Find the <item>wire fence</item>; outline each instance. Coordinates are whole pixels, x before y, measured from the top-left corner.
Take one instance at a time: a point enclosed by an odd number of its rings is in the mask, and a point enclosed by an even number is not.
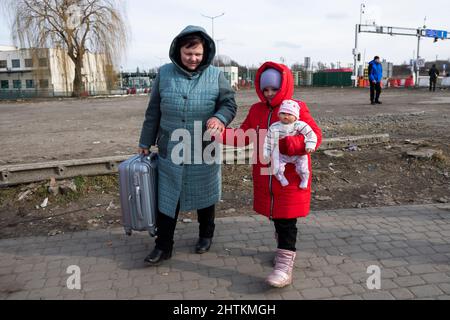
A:
[[[34,90],[30,89],[0,89],[0,100],[15,100],[24,99],[47,98],[63,98],[72,97],[72,92],[62,91],[55,91],[51,89],[38,89]],[[137,89],[133,90],[127,89],[112,89],[114,90],[102,91],[86,91],[81,93],[81,97],[98,96],[124,95],[133,94],[150,93],[149,89]]]

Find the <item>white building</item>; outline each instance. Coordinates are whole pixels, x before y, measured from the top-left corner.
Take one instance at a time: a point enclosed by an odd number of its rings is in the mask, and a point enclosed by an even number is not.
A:
[[[23,96],[49,96],[64,96],[69,95],[73,92],[74,65],[72,61],[64,50],[59,48],[49,49],[19,49],[15,47],[0,46],[0,96],[4,96],[13,95],[19,93]],[[102,93],[107,91],[107,81],[104,70],[106,66],[102,55],[87,52],[85,55],[82,72],[84,91],[90,94]]]
[[[221,69],[224,73],[225,77],[230,83],[230,84],[233,88],[237,88],[238,86],[239,81],[238,76],[238,71],[239,71],[238,67],[230,66],[223,66],[225,67],[220,67],[220,71]]]

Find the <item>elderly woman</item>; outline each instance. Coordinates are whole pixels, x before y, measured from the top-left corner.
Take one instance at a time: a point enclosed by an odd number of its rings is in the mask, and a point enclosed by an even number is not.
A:
[[[197,210],[199,226],[199,239],[196,245],[196,253],[201,254],[210,250],[214,233],[215,205],[219,202],[221,195],[221,164],[206,164],[202,157],[204,149],[212,142],[194,142],[207,131],[212,135],[220,134],[234,119],[237,108],[233,90],[222,72],[211,64],[216,53],[215,43],[202,27],[188,26],[174,39],[170,49],[170,58],[172,63],[162,66],[154,83],[139,142],[139,153],[148,154],[150,146],[158,145],[159,151],[158,178],[158,193],[157,236],[154,250],[144,259],[147,263],[154,265],[171,258],[174,243],[173,239],[179,212],[184,211]],[[179,142],[178,128],[189,134],[191,142],[183,141],[182,156],[178,150]],[[198,160],[199,155],[201,160],[199,164],[194,158]],[[201,133],[197,132],[201,123]]]

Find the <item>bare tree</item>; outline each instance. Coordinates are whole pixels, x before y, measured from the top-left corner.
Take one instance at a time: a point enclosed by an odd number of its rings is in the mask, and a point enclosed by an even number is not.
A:
[[[73,96],[80,96],[83,86],[82,71],[84,58],[87,52],[98,53],[104,56],[105,78],[113,65],[125,50],[128,34],[123,11],[118,1],[112,0],[2,0],[12,20],[12,37],[22,47],[36,48],[59,47],[63,48],[74,65]]]

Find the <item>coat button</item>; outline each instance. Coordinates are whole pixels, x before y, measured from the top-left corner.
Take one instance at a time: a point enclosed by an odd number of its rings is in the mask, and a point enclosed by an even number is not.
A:
[[[185,95],[184,97],[183,95],[183,99],[186,100],[189,98]]]

